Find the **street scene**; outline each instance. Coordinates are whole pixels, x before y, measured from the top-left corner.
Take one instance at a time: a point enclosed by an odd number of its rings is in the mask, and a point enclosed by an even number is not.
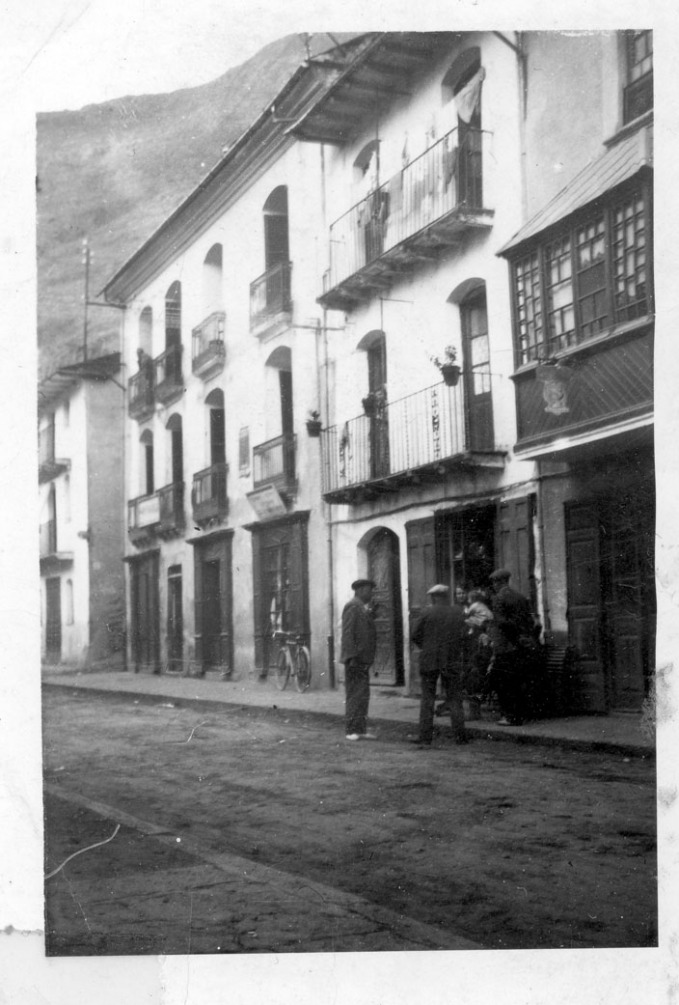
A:
[[[269,683],[249,701],[249,689],[211,705],[186,699],[82,688],[71,678],[45,690],[45,795],[48,874],[75,852],[116,837],[74,858],[46,882],[46,947],[52,955],[374,951],[649,946],[656,944],[655,762],[643,748],[586,750],[536,743],[501,742],[479,733],[464,747],[455,746],[448,725],[439,726],[434,749],[423,751],[407,741],[417,721],[417,703],[412,703],[410,721],[377,720],[378,741],[351,745],[343,740],[341,695],[336,697],[336,715],[304,710],[305,695],[286,705]]]
[[[657,654],[653,228],[653,30],[592,31],[383,31],[279,36],[208,83],[39,114],[37,126],[40,615],[45,801],[45,951],[49,957],[622,948],[658,946],[655,751]]]

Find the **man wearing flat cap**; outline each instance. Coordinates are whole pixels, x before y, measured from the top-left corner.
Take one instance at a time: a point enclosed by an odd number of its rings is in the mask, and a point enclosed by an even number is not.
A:
[[[491,684],[497,695],[503,718],[499,722],[504,725],[520,725],[526,716],[526,678],[528,667],[524,665],[525,661],[524,647],[533,636],[535,623],[528,599],[508,585],[512,574],[507,569],[497,569],[491,574],[490,579],[494,593],[492,600],[493,619],[489,625],[489,633],[493,647],[493,658],[491,676]]]
[[[446,697],[446,705],[450,713],[454,740],[457,744],[467,742],[461,696],[461,681],[463,658],[463,646],[465,630],[464,609],[460,605],[451,606],[449,602],[449,588],[444,584],[436,584],[428,590],[431,606],[425,610],[412,631],[411,641],[420,648],[421,701],[418,736],[412,741],[422,748],[431,746],[433,737],[433,726],[437,681],[441,677]]]
[[[376,645],[376,630],[373,611],[370,606],[375,583],[368,579],[358,579],[352,583],[353,597],[344,607],[342,615],[342,636],[340,662],[345,664],[346,722],[346,740],[375,739],[375,735],[367,731],[367,718],[370,694],[369,669],[375,659]]]

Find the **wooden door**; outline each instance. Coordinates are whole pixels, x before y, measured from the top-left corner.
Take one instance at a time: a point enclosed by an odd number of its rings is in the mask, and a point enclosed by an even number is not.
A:
[[[46,612],[45,657],[47,664],[57,664],[61,661],[62,638],[61,595],[61,581],[59,577],[46,579]]]
[[[652,650],[651,632],[655,628],[654,605],[654,591],[648,589],[653,564],[652,509],[639,505],[638,499],[626,494],[611,500],[603,507],[602,564],[604,619],[610,707],[624,710],[634,710],[640,707],[646,693],[646,681],[651,668]]]
[[[377,650],[371,673],[371,683],[396,685],[403,683],[403,645],[399,545],[398,539],[393,532],[383,528],[371,539],[368,549],[368,562],[369,576],[376,584],[373,601],[376,605]]]
[[[585,711],[606,711],[603,670],[600,565],[600,524],[596,504],[566,504],[565,509],[569,643],[576,648],[579,659],[579,669],[576,702]]]
[[[202,626],[203,648],[203,670],[220,667],[220,645],[222,621],[221,564],[219,560],[204,561],[202,568]]]
[[[510,585],[529,599],[534,611],[537,603],[536,588],[534,575],[535,555],[533,524],[535,505],[535,495],[529,495],[501,503],[498,512],[498,565],[509,570],[512,575]]]
[[[156,672],[160,670],[160,661],[159,643],[160,639],[158,575],[158,556],[152,555],[134,563],[132,570],[132,589],[131,593],[132,615],[133,660],[137,671],[143,668]]]
[[[494,446],[494,437],[487,313],[485,291],[480,291],[472,298],[461,305],[461,311],[465,405],[465,414],[468,449],[480,451],[492,450]]]
[[[172,566],[168,571],[168,598],[167,621],[167,641],[168,669],[173,672],[181,672],[183,668],[183,620],[182,575],[181,566]]]
[[[435,526],[434,516],[406,523],[406,532],[408,559],[408,608],[409,638],[416,621],[428,603],[427,592],[428,588],[437,581],[437,556]],[[419,649],[410,646],[410,693],[419,694],[420,686],[419,663]]]
[[[309,637],[308,592],[308,548],[306,523],[296,522],[256,531],[253,535],[253,549],[255,632],[255,665],[264,669],[275,666],[278,649],[273,637],[277,631],[303,635],[308,645]]]

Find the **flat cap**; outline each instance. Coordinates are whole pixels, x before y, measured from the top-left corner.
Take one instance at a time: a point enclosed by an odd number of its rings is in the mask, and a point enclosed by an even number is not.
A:
[[[439,595],[448,594],[450,591],[448,586],[444,584],[436,584],[427,591],[427,595]]]
[[[511,574],[509,570],[505,569],[497,569],[492,572],[489,578],[491,581],[500,580],[508,580],[511,578]]]
[[[362,578],[354,581],[351,585],[351,590],[355,591],[363,586],[369,585],[374,588],[376,585],[374,581],[366,578]]]

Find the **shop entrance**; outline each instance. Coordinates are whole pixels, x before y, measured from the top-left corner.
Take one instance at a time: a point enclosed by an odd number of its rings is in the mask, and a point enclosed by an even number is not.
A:
[[[375,533],[368,543],[368,575],[376,584],[373,600],[377,606],[376,617],[377,645],[376,655],[371,671],[371,684],[402,685],[404,681],[401,591],[399,542],[397,536],[390,530],[383,528]]]

